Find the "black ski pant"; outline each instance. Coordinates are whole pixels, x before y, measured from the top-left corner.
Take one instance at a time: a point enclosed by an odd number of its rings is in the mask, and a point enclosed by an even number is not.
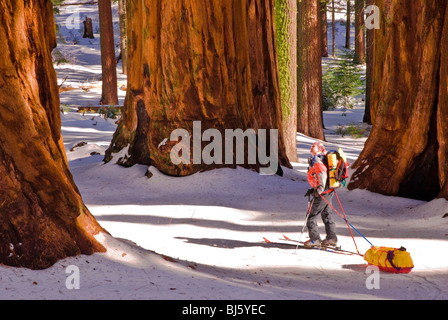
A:
[[[315,241],[320,240],[320,236],[317,223],[318,215],[320,214],[323,222],[325,225],[326,239],[331,240],[338,240],[335,231],[335,224],[332,219],[332,214],[331,216],[332,209],[329,204],[332,204],[332,199],[335,191],[332,191],[318,196],[314,198],[307,222],[307,226],[309,235],[311,241]],[[323,196],[328,202],[328,203],[322,198]]]

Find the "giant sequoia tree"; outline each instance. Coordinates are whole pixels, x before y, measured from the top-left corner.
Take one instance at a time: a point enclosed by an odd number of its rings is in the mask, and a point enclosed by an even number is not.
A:
[[[322,74],[321,51],[320,6],[320,0],[302,0],[298,2],[298,49],[297,53],[298,67],[298,101],[297,105],[298,113],[298,131],[312,137],[323,140],[325,139],[323,128],[322,99]]]
[[[117,81],[116,62],[115,54],[114,35],[111,4],[111,0],[98,0],[98,8],[100,24],[100,35],[102,71],[102,91],[101,104],[108,105],[118,105]]]
[[[365,25],[364,12],[365,0],[355,0],[355,4],[354,8],[355,14],[355,49],[354,62],[360,64],[364,64],[365,62]]]
[[[321,47],[322,57],[327,57],[329,56],[328,51],[328,44],[327,37],[328,39],[327,30],[328,26],[327,21],[327,7],[329,0],[319,0],[320,7],[319,11],[320,17],[321,39]]]
[[[381,14],[381,28],[375,31],[374,45],[373,70],[370,102],[373,127],[364,149],[354,165],[356,169],[348,188],[363,188],[380,193],[429,200],[438,196],[448,198],[448,132],[447,128],[448,112],[448,11],[447,0],[435,1],[393,1],[379,0],[374,3],[379,7]]]
[[[0,263],[8,265],[39,269],[49,267],[59,259],[79,254],[88,254],[105,249],[95,240],[94,235],[102,230],[85,206],[70,174],[62,140],[58,90],[56,76],[52,63],[51,51],[56,45],[56,33],[51,0],[0,0],[0,197]]]
[[[371,82],[373,70],[374,36],[374,29],[370,25],[369,28],[366,28],[366,78],[365,83],[366,81],[365,98],[365,110],[363,120],[364,123],[372,124],[371,119],[370,103],[371,87]],[[366,7],[373,6],[376,0],[366,0]],[[375,22],[375,18],[369,22],[372,24]]]
[[[143,0],[128,2],[127,14],[128,28],[128,89],[123,116],[106,155],[106,161],[110,161],[114,154],[124,149],[127,153],[118,162],[128,167],[137,163],[155,166],[164,173],[172,175],[184,175],[218,166],[231,165],[224,161],[223,154],[232,150],[213,150],[218,159],[221,155],[221,163],[208,164],[194,159],[195,151],[181,157],[192,159],[190,163],[173,163],[171,156],[172,148],[179,143],[170,139],[171,133],[177,129],[187,130],[191,139],[198,138],[207,129],[215,129],[224,136],[225,129],[255,130],[277,128],[279,138],[279,163],[289,165],[285,152],[281,127],[281,113],[274,17],[274,0],[234,0],[188,1]],[[200,121],[200,127],[194,132],[194,121]],[[203,140],[201,148],[209,142]],[[216,136],[207,138],[212,141]]]
[[[275,16],[278,54],[282,113],[282,123],[284,135],[286,152],[289,160],[296,162],[298,161],[296,135],[297,137],[297,0],[276,0]]]

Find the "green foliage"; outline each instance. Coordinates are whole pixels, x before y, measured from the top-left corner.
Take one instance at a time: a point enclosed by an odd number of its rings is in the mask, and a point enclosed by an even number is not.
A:
[[[66,57],[59,49],[55,49],[52,53],[53,57],[53,63],[54,63],[59,66],[61,64],[65,63],[69,63],[69,61]]]
[[[106,108],[102,108],[99,110],[99,114],[104,115],[104,117],[105,119],[109,118],[111,119],[115,119],[120,115],[121,111],[120,109],[113,106],[110,106]]]
[[[361,67],[353,62],[354,51],[348,50],[344,50],[342,54],[342,59],[338,60],[336,64],[329,66],[325,73],[324,71],[322,80],[323,92],[323,106],[324,110],[330,110],[338,107],[349,108],[353,108],[353,98],[358,95],[364,92],[365,88],[365,80],[361,78]]]
[[[51,0],[51,1],[53,5],[54,14],[58,14],[60,13],[59,8],[55,7],[60,5],[66,0]]]
[[[336,133],[342,135],[344,138],[344,136],[348,135],[354,138],[360,138],[367,137],[369,134],[369,127],[364,124],[362,125],[357,125],[353,123],[352,123],[347,126],[341,125],[337,127]]]
[[[277,47],[279,67],[279,82],[281,98],[281,105],[283,117],[288,118],[292,111],[290,106],[292,94],[291,90],[292,76],[290,68],[291,66],[291,54],[292,50],[297,50],[296,45],[292,46],[292,42],[288,31],[290,25],[295,22],[290,20],[287,13],[288,1],[286,0],[276,0],[275,17],[275,22],[277,42]]]
[[[66,114],[64,113],[68,113],[72,111],[72,108],[70,107],[66,104],[61,104],[60,109],[61,109],[61,113]]]

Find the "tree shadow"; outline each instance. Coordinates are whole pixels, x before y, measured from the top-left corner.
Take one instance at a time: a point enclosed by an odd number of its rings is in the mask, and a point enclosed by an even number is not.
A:
[[[136,223],[140,224],[161,225],[189,224],[200,227],[231,230],[235,231],[254,232],[283,232],[287,233],[296,232],[300,227],[293,226],[245,225],[238,224],[226,221],[215,220],[199,218],[177,218],[146,215],[118,214],[112,215],[100,215],[94,216],[98,222],[104,221],[117,222]]]
[[[180,237],[176,237],[176,239],[183,240],[187,243],[192,244],[203,245],[217,248],[232,249],[241,248],[258,247],[267,248],[290,249],[303,249],[307,250],[312,248],[306,248],[302,246],[297,247],[297,246],[291,243],[267,243],[263,241],[257,242],[251,242],[236,240],[227,239],[211,238],[196,238]]]
[[[368,264],[366,263],[364,264],[348,264],[342,265],[342,269],[351,270],[356,272],[365,273],[368,266]]]

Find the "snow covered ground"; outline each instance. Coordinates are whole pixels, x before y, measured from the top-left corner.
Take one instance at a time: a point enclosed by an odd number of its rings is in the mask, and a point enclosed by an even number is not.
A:
[[[366,271],[366,264],[362,257],[355,255],[343,255],[264,243],[263,237],[278,241],[284,233],[297,239],[303,226],[307,202],[303,195],[308,187],[305,174],[307,151],[314,140],[298,135],[299,163],[294,163],[294,170],[285,169],[285,176],[259,176],[256,172],[244,169],[222,169],[181,178],[166,177],[153,168],[148,169],[154,174],[149,180],[145,175],[148,168],[142,165],[127,169],[114,164],[103,164],[102,159],[115,127],[113,121],[71,112],[63,116],[62,126],[70,167],[85,202],[97,219],[116,239],[103,235],[98,236],[108,249],[108,253],[64,259],[48,270],[36,271],[6,267],[0,267],[0,297],[6,299],[275,299],[448,299],[447,218],[442,218],[448,211],[448,202],[442,199],[426,202],[380,195],[361,190],[349,191],[342,189],[339,194],[349,221],[375,245],[388,246],[405,246],[412,256],[416,268],[408,275],[380,274],[380,289],[368,289],[366,285],[371,274]],[[341,145],[353,160],[361,149],[365,139],[341,138],[327,130],[328,146]],[[352,251],[356,250],[345,223],[335,214],[338,235],[343,248]],[[66,284],[71,274],[65,272],[72,264],[80,269],[80,289],[68,290]],[[361,109],[354,109],[345,117],[340,116],[339,121],[354,121],[362,115]],[[361,253],[369,249],[369,244],[357,235],[355,239]],[[70,148],[80,141],[89,143],[70,152]],[[328,115],[338,115],[336,110]],[[90,155],[97,151],[102,155]]]
[[[448,299],[448,259],[446,254],[448,243],[448,201],[441,199],[428,202],[379,195],[363,190],[340,189],[338,193],[349,221],[376,246],[405,247],[411,254],[416,268],[409,274],[371,273],[362,257],[357,255],[345,255],[264,243],[263,237],[279,242],[284,234],[298,239],[304,223],[307,201],[303,195],[309,187],[305,177],[310,147],[314,140],[300,134],[296,137],[300,162],[293,164],[293,169],[284,169],[284,176],[263,176],[246,169],[221,169],[181,178],[163,176],[156,168],[137,165],[127,169],[111,163],[105,165],[102,161],[116,126],[113,120],[106,120],[94,114],[84,115],[71,111],[62,115],[62,130],[70,168],[85,202],[98,221],[112,236],[102,234],[97,237],[108,249],[106,253],[64,259],[47,270],[37,271],[0,266],[0,299],[94,299],[241,300],[350,299]],[[361,125],[363,112],[362,101],[353,110],[324,112],[328,148],[342,147],[352,162],[358,157],[366,139],[337,135],[336,130],[343,125]],[[340,243],[344,249],[352,251],[356,249],[345,222],[334,213]],[[57,69],[59,82],[72,74],[94,58],[80,54],[70,73],[63,74],[66,64]],[[80,104],[82,92],[71,91],[60,95],[67,105]],[[360,252],[364,253],[371,246],[355,232],[355,240]],[[99,99],[100,92],[94,90],[83,98],[95,105]],[[380,288],[369,290],[373,275]],[[88,144],[70,151],[73,146],[83,141]],[[144,175],[148,170],[153,174],[149,179]],[[86,49],[86,44],[79,47],[79,53]],[[97,65],[86,70],[98,69]]]

